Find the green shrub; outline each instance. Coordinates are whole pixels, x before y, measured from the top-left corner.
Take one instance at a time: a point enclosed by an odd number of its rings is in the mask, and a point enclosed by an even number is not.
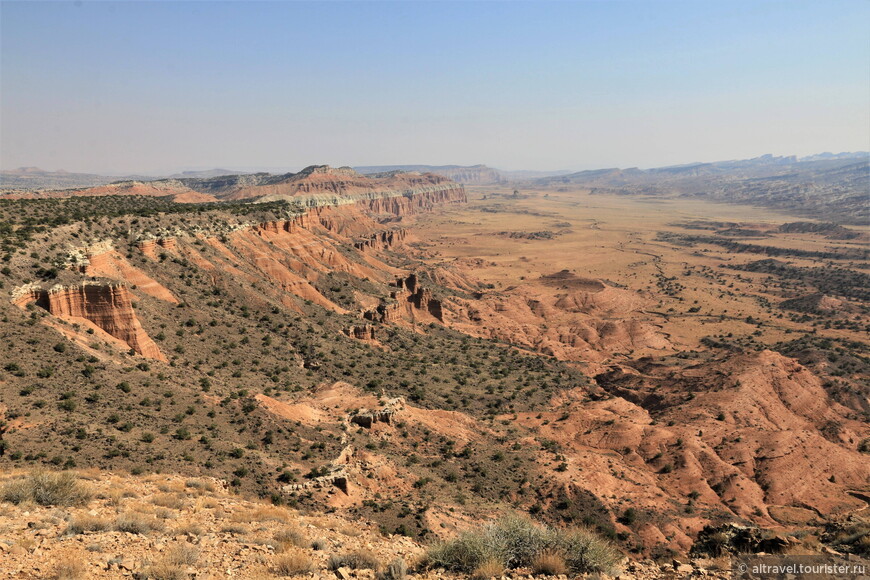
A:
[[[481,564],[487,560],[496,559],[501,560],[501,556],[488,541],[487,537],[480,531],[475,532],[464,532],[454,539],[446,542],[437,543],[428,550],[427,554],[429,562],[432,566],[460,572],[472,572]]]
[[[619,522],[627,526],[632,525],[637,519],[637,513],[635,509],[631,507],[625,510],[622,516],[618,518]]]
[[[494,552],[500,555],[502,560],[507,568],[516,568],[530,565],[533,558],[547,547],[551,542],[552,530],[535,524],[530,518],[514,515],[510,515],[503,517],[486,528],[486,532],[490,543],[494,548]]]
[[[585,528],[577,528],[570,530],[556,532],[554,545],[563,555],[569,568],[576,573],[592,572],[607,573],[613,575],[622,557],[619,551],[611,544],[593,531]]]
[[[540,525],[525,517],[510,515],[475,530],[465,532],[452,540],[435,544],[428,549],[427,556],[429,565],[463,573],[474,573],[482,568],[495,569],[497,564],[509,569],[524,567],[558,567],[556,563],[561,562],[574,573],[615,573],[622,556],[611,544],[590,530],[583,528],[559,529]]]
[[[121,532],[144,535],[152,531],[158,531],[163,529],[163,523],[153,517],[149,517],[139,513],[133,512],[128,512],[117,516],[115,523],[115,529]]]

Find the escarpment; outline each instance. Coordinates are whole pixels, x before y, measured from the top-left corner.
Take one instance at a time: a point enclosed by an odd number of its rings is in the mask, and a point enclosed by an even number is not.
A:
[[[21,308],[32,302],[47,311],[53,316],[71,323],[83,323],[91,329],[98,329],[123,343],[140,355],[162,361],[167,359],[144,330],[134,311],[130,292],[126,286],[119,284],[87,283],[75,286],[56,286],[47,290],[36,287],[25,290],[13,301]]]
[[[349,193],[344,195],[332,193],[315,193],[299,195],[279,194],[266,195],[256,200],[261,203],[285,200],[292,202],[305,209],[357,205],[371,214],[401,217],[429,210],[440,204],[463,203],[468,200],[463,186],[452,182],[445,182],[421,187],[371,190],[361,193]]]
[[[411,190],[404,192],[400,195],[388,196],[381,196],[365,201],[365,205],[370,212],[377,214],[389,214],[397,216],[411,215],[423,211],[429,211],[438,204],[461,203],[468,201],[463,186],[457,184],[446,184],[439,186],[435,186],[418,190]]]
[[[370,211],[377,213],[406,214],[430,208],[435,204],[453,201],[465,201],[464,186],[444,177],[430,173],[402,172],[373,175],[361,175],[349,167],[310,166],[295,174],[271,175],[266,173],[241,176],[226,176],[208,179],[186,179],[176,180],[179,187],[206,195],[212,195],[223,200],[235,200],[256,199],[260,202],[265,202],[286,199],[306,208],[360,204]]]

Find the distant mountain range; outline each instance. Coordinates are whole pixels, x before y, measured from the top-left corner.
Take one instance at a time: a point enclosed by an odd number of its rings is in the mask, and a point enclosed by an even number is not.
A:
[[[138,175],[111,176],[85,173],[75,173],[63,171],[48,171],[35,167],[26,167],[13,170],[0,171],[0,189],[52,190],[82,187],[93,187],[123,181],[148,181],[162,179],[206,179],[234,175],[267,175],[261,171],[244,171],[217,168],[208,170],[186,171],[169,175],[150,176]],[[568,170],[551,172],[541,171],[504,171],[480,164],[471,166],[449,165],[440,166],[426,165],[405,165],[359,166],[353,168],[361,174],[377,174],[395,172],[408,172],[431,173],[465,184],[490,185],[551,176],[570,174]]]
[[[758,205],[816,218],[855,224],[867,224],[870,213],[870,153],[859,152],[837,154],[825,153],[802,158],[766,155],[751,159],[681,165],[643,170],[636,168],[621,169],[617,168],[583,171],[560,176],[540,178],[529,181],[529,186],[562,188],[575,187],[589,187],[593,192],[656,196],[677,195],[708,198],[718,201]]]
[[[190,177],[114,181],[108,184],[62,189],[25,189],[0,191],[0,199],[39,199],[112,196],[145,196],[165,198],[182,203],[212,203],[224,201],[251,200],[272,201],[291,198],[310,207],[328,203],[337,203],[335,199],[359,197],[369,199],[415,195],[422,193],[441,195],[445,199],[455,195],[463,199],[465,194],[461,185],[443,176],[429,173],[395,171],[363,175],[348,167],[333,168],[325,165],[308,166],[297,173],[274,174],[266,173],[219,175],[212,177]]]
[[[62,189],[80,187],[90,187],[107,184],[119,180],[143,180],[154,179],[153,176],[136,175],[120,176],[110,176],[94,174],[68,172],[63,170],[53,171],[48,171],[35,167],[22,167],[17,169],[0,171],[0,189]]]
[[[357,173],[374,177],[394,173],[431,173],[463,184],[478,185],[496,185],[513,183],[528,187],[549,188],[587,187],[597,192],[630,195],[677,195],[709,198],[719,201],[760,205],[807,216],[845,223],[870,223],[870,152],[832,153],[827,152],[804,157],[765,155],[751,159],[687,164],[648,169],[630,168],[612,168],[571,172],[504,171],[483,165],[407,165],[361,166],[353,168]],[[165,187],[167,180],[177,180],[194,191],[227,188],[275,185],[290,178],[294,173],[277,175],[222,169],[183,172],[161,178],[137,175],[119,177],[61,171],[46,171],[32,166],[0,172],[0,191],[42,191],[97,187],[125,182],[149,183]]]

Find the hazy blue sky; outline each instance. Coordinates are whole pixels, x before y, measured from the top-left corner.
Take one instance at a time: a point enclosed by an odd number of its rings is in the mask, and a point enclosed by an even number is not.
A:
[[[78,2],[2,2],[2,66],[0,80],[0,166],[104,172],[154,172],[190,168],[299,167],[315,163],[338,165],[484,163],[504,169],[575,169],[615,166],[651,166],[779,154],[870,149],[870,1],[693,1],[513,3]]]

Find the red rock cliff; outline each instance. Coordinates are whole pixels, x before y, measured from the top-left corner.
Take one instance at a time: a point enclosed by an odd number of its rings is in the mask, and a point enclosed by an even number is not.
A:
[[[72,322],[82,319],[89,321],[113,337],[125,343],[140,355],[162,361],[167,360],[152,339],[146,334],[134,312],[130,293],[126,286],[114,284],[83,284],[78,286],[53,288],[49,290],[32,290],[26,300],[17,299],[16,304],[22,305],[29,301],[35,301],[37,305],[45,309],[54,316]]]

